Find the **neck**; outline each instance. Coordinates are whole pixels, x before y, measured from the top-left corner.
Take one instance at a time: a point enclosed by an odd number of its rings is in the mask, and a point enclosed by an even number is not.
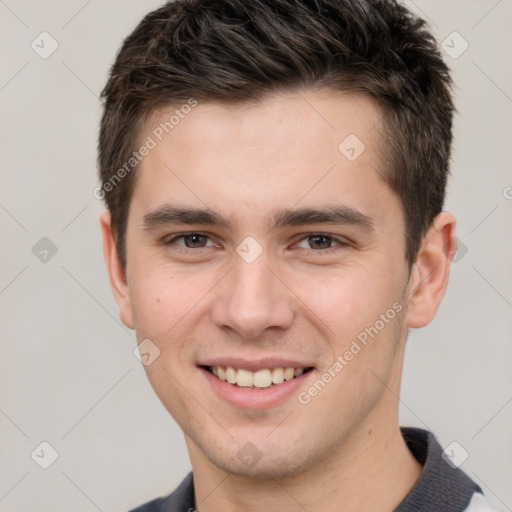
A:
[[[194,473],[196,508],[199,512],[212,512],[220,510],[227,512],[242,510],[249,512],[260,510],[286,512],[301,508],[310,512],[320,511],[325,512],[338,511],[393,510],[410,491],[420,476],[422,468],[409,451],[401,435],[398,422],[369,422],[354,437],[343,444],[345,448],[329,455],[326,459],[301,473],[278,480],[246,478],[224,472],[204,459],[204,455],[187,439]]]

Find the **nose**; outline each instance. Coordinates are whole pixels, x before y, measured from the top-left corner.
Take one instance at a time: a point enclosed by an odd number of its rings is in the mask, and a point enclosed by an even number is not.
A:
[[[255,261],[248,263],[236,255],[233,270],[229,272],[216,289],[216,296],[212,311],[212,318],[218,328],[234,330],[242,339],[255,339],[262,335],[267,329],[277,329],[281,330],[289,328],[294,323],[295,313],[292,293],[269,266],[267,258],[263,254]]]

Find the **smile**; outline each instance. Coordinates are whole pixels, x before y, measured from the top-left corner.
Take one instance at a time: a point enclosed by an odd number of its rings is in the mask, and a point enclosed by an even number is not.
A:
[[[262,369],[254,372],[244,369],[239,369],[229,366],[210,366],[206,368],[209,372],[222,381],[226,382],[235,386],[249,388],[267,388],[272,386],[276,386],[300,376],[304,373],[306,373],[312,368],[304,368],[282,367]]]

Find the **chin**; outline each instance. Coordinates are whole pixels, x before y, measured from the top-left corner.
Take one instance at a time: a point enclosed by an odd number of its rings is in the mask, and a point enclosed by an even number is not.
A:
[[[288,458],[284,458],[281,454],[271,459],[264,460],[264,456],[257,462],[253,465],[245,464],[237,459],[223,457],[219,457],[210,459],[218,468],[228,473],[239,477],[265,481],[272,479],[281,480],[286,478],[293,477],[304,471],[305,467],[298,461],[293,459],[293,455]]]
[[[284,479],[296,476],[321,463],[331,450],[331,446],[325,446],[323,451],[317,445],[315,453],[308,452],[304,442],[300,441],[300,436],[295,440],[292,435],[278,437],[274,440],[264,439],[268,432],[261,436],[258,441],[252,442],[235,438],[225,445],[218,444],[214,446],[196,445],[205,457],[218,468],[229,474],[244,478],[250,478],[255,480]]]

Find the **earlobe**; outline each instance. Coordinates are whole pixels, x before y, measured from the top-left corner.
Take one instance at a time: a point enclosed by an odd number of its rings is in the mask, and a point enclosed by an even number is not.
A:
[[[125,273],[119,258],[111,225],[111,217],[109,211],[104,211],[100,217],[100,223],[102,234],[104,259],[109,277],[111,287],[116,301],[118,305],[122,322],[129,328],[134,329],[133,317],[131,304],[128,285],[126,279]]]
[[[407,326],[413,328],[423,327],[432,321],[447,288],[451,261],[456,251],[455,227],[456,221],[453,215],[443,211],[435,217],[431,227],[423,239],[414,265],[412,269],[407,293],[409,299],[406,320]]]

